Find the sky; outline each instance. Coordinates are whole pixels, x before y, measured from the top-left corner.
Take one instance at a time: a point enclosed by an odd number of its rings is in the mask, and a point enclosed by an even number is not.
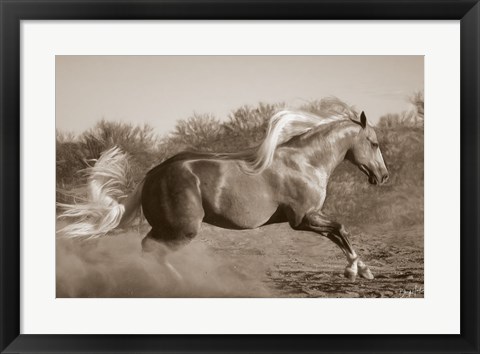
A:
[[[186,119],[194,113],[209,113],[224,121],[231,111],[243,105],[255,105],[260,102],[269,103],[285,102],[289,107],[297,107],[309,101],[328,96],[336,96],[366,113],[368,120],[374,124],[383,114],[396,113],[409,109],[408,96],[419,90],[423,90],[424,80],[424,56],[56,56],[56,127],[61,131],[78,134],[91,127],[101,119],[139,124],[148,123],[161,135],[166,134],[172,130],[179,119]]]

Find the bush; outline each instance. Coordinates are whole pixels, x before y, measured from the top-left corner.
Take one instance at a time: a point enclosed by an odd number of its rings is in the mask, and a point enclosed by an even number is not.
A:
[[[419,91],[410,96],[407,98],[412,106],[410,110],[404,111],[399,114],[388,114],[381,117],[377,125],[378,127],[383,128],[390,128],[400,126],[423,127],[424,121],[424,96],[423,91]]]
[[[154,165],[157,161],[156,149],[157,139],[152,127],[147,125],[139,126],[134,126],[130,124],[114,122],[108,122],[102,119],[95,127],[83,133],[79,137],[75,137],[71,134],[66,134],[57,132],[56,147],[56,168],[57,187],[64,189],[70,189],[86,182],[85,181],[80,171],[89,166],[95,163],[102,152],[114,146],[118,146],[131,156],[131,165],[132,177],[134,181],[138,181],[143,177],[145,170]]]

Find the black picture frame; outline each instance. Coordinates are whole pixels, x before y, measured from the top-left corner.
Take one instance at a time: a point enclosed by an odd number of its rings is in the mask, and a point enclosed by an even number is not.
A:
[[[127,352],[194,353],[206,352],[225,353],[309,352],[328,353],[414,353],[479,353],[479,244],[478,240],[479,152],[479,92],[480,6],[476,0],[326,0],[257,0],[143,0],[99,1],[77,0],[0,0],[1,36],[1,117],[0,121],[1,145],[0,193],[1,197],[0,238],[1,261],[0,266],[0,348],[2,353],[87,353],[100,352],[123,353]],[[319,19],[338,20],[344,19],[391,20],[403,19],[444,20],[452,19],[461,21],[461,335],[26,335],[20,334],[20,165],[20,21],[25,20],[136,20],[140,19],[256,19],[279,20]]]

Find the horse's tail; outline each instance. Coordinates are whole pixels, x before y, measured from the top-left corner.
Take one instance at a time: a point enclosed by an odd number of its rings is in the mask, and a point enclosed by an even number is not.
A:
[[[68,238],[96,238],[105,235],[121,225],[124,226],[133,221],[141,204],[141,194],[144,182],[140,182],[132,193],[127,196],[123,192],[128,182],[127,175],[129,167],[127,155],[118,148],[114,147],[104,152],[93,166],[85,169],[88,180],[88,197],[82,203],[70,204],[56,203],[64,211],[58,218],[73,220],[69,225],[58,231]],[[118,201],[124,198],[122,202]]]

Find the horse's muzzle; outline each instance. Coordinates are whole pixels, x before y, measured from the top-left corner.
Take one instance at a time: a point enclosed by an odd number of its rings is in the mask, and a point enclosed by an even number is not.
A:
[[[384,184],[388,181],[389,177],[389,176],[388,172],[384,172],[381,176],[377,176],[377,174],[372,171],[369,167],[363,164],[359,166],[360,170],[365,173],[368,177],[368,180],[370,184],[375,185],[379,185]]]

